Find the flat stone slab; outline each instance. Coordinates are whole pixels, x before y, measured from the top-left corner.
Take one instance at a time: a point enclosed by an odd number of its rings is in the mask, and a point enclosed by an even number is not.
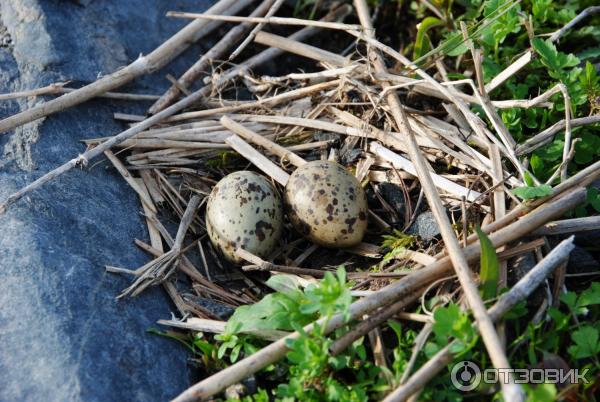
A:
[[[116,301],[115,296],[129,284],[129,278],[106,273],[105,264],[134,268],[148,262],[148,257],[132,244],[134,238],[147,239],[148,235],[140,215],[140,206],[136,195],[106,161],[95,161],[90,169],[72,171],[20,201],[0,218],[0,401],[163,401],[174,397],[189,385],[188,352],[176,343],[145,332],[160,318],[169,318],[174,309],[161,288],[152,289],[133,299]],[[91,82],[100,75],[110,73],[149,52],[187,23],[183,20],[166,18],[167,10],[204,11],[212,1],[184,0],[72,1],[31,0],[0,0],[0,93],[37,88],[58,81]],[[114,112],[144,113],[149,103],[95,100],[0,136],[0,199],[82,152],[85,148],[78,140],[118,133],[125,127],[111,118]],[[195,44],[181,57],[162,71],[120,89],[129,92],[160,94],[169,84],[164,74],[181,74],[204,49]],[[29,107],[41,99],[0,101],[0,119]]]

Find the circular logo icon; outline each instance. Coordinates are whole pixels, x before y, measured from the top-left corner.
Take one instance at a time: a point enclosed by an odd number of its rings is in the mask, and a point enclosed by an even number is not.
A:
[[[454,366],[451,371],[451,382],[459,391],[470,391],[476,388],[481,383],[481,372],[479,367],[474,362],[468,361],[461,361]]]

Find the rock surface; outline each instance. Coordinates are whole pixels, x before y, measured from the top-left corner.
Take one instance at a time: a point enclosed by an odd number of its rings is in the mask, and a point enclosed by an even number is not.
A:
[[[104,264],[134,268],[146,262],[148,258],[131,243],[134,238],[147,239],[147,233],[140,219],[138,199],[119,176],[104,161],[88,171],[72,171],[13,206],[0,220],[0,401],[163,401],[174,397],[188,385],[187,352],[174,342],[145,333],[158,319],[170,317],[172,307],[161,289],[151,289],[135,299],[116,301],[115,297],[128,283],[128,278],[105,273]],[[109,73],[152,50],[184,25],[185,21],[164,17],[167,10],[204,11],[212,1],[182,0],[133,0],[114,2],[83,0],[0,0],[0,93],[37,88],[53,82],[68,80],[81,84],[93,81],[99,75]],[[142,113],[149,104],[101,101],[92,101],[0,136],[0,201],[14,191],[83,151],[80,139],[117,133],[125,127],[111,119],[114,111]],[[176,61],[158,73],[137,80],[121,90],[142,93],[161,93],[170,83],[163,77],[167,72],[178,76],[203,50],[196,44]],[[0,119],[29,107],[42,99],[24,99],[0,102]]]
[[[408,230],[408,234],[417,235],[425,241],[430,241],[432,240],[441,233],[438,225],[432,212],[431,211],[427,211],[419,214],[415,220],[415,221]]]
[[[398,219],[398,222],[393,222],[394,224],[399,225],[404,225],[406,204],[404,193],[402,189],[398,184],[384,182],[377,185],[377,188],[381,196],[393,209],[397,215]]]

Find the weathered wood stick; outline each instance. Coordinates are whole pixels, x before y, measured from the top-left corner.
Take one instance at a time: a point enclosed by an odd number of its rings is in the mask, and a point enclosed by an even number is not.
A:
[[[185,321],[171,320],[158,320],[157,324],[201,332],[217,333],[217,334],[225,332],[227,322],[214,320],[191,317]],[[274,330],[257,330],[255,331],[242,331],[241,333],[250,335],[270,341],[275,341],[289,334],[289,332]]]
[[[2,94],[0,94],[0,100],[8,100],[27,97],[47,95],[52,95],[68,93],[78,90],[74,88],[66,88],[65,86],[69,82],[57,82],[44,87],[28,90]],[[155,95],[112,92],[106,92],[98,96],[104,98],[135,101],[142,100],[157,100],[160,96]]]
[[[521,155],[532,151],[539,147],[540,147],[551,141],[554,135],[566,128],[566,120],[563,119],[549,127],[527,140],[516,148],[516,154]],[[585,117],[573,119],[570,120],[570,124],[571,128],[588,125],[600,123],[600,115],[594,115]]]
[[[283,186],[285,186],[289,179],[289,175],[282,169],[239,137],[234,134],[224,141],[242,156],[247,159],[267,175],[272,178]]]
[[[4,119],[0,121],[0,133],[8,131],[19,126],[79,104],[108,91],[121,86],[137,77],[159,69],[184,51],[190,45],[213,30],[220,24],[216,21],[211,23],[205,20],[194,20],[153,51],[146,56],[142,56],[126,67],[102,78],[93,83],[48,102],[43,103]],[[249,4],[254,0],[220,0],[206,12],[211,14],[236,13]]]
[[[534,267],[515,285],[496,302],[487,312],[493,320],[497,321],[514,307],[517,303],[526,298],[532,293],[549,274],[566,260],[574,247],[573,241],[572,237],[562,242]],[[452,343],[441,350],[418,370],[403,384],[385,398],[384,402],[398,402],[405,401],[412,395],[422,388],[453,360],[454,355],[450,351]]]
[[[263,29],[265,25],[264,23],[258,23],[252,30],[249,34],[244,40],[230,55],[228,59],[230,61],[234,60],[253,40],[257,33]],[[275,0],[271,7],[268,11],[265,16],[267,18],[272,17],[279,9],[283,4],[285,0]]]
[[[298,41],[291,38],[287,38],[261,31],[255,36],[255,42],[260,44],[305,57],[319,61],[323,61],[338,66],[343,66],[347,64],[347,59],[344,57],[334,53],[309,45],[303,44],[299,47]]]
[[[538,235],[543,236],[573,233],[583,231],[596,230],[600,229],[600,216],[589,216],[591,217],[578,218],[561,220],[548,223],[534,231],[531,235]]]
[[[259,24],[267,24],[301,26],[309,26],[329,29],[342,30],[359,30],[362,28],[358,25],[332,22],[317,21],[304,19],[281,17],[253,17],[217,15],[198,13],[191,13],[174,11],[170,11],[166,13],[168,17],[184,18],[189,19],[202,19],[229,22],[254,23]]]
[[[208,109],[187,112],[178,114],[166,119],[165,122],[175,122],[217,115],[227,113],[262,107],[270,107],[293,100],[301,98],[339,84],[340,80],[329,81],[289,91],[270,97],[263,98],[255,101],[241,103],[238,105],[225,106]]]
[[[422,293],[419,291],[423,289],[418,289],[400,300],[376,312],[357,324],[349,331],[333,342],[329,348],[329,351],[332,356],[338,355],[358,339],[365,335],[370,331],[400,312],[405,308],[420,298]]]
[[[395,168],[403,170],[417,177],[417,172],[414,163],[407,159],[389,150],[376,142],[372,142],[370,145],[370,151],[392,164]],[[432,178],[435,186],[451,194],[458,196],[459,198],[464,196],[466,199],[472,202],[479,198],[481,194],[478,192],[459,185],[450,180],[447,179],[434,173]]]
[[[544,205],[550,199],[566,192],[571,189],[579,186],[584,187],[600,177],[600,160],[587,167],[570,178],[554,187],[553,195],[533,200],[528,203],[523,203],[518,205],[501,218],[481,228],[487,234],[491,233],[503,227],[517,219],[521,216],[537,207]],[[468,237],[468,242],[478,241],[477,234],[473,234]]]
[[[306,161],[296,154],[268,139],[258,134],[238,123],[226,116],[223,116],[220,120],[221,124],[244,139],[264,148],[274,155],[278,156],[283,160],[287,160],[297,167],[304,165]]]

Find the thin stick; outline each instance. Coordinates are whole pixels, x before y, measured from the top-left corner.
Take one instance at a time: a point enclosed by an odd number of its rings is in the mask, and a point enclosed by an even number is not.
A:
[[[400,384],[405,383],[409,377],[411,372],[413,369],[419,354],[422,349],[425,345],[427,339],[431,333],[433,328],[433,324],[430,320],[423,327],[415,339],[414,344],[413,350],[400,379]]]
[[[504,197],[503,180],[503,172],[500,154],[498,147],[493,143],[490,147],[490,158],[492,162],[493,176],[493,185],[496,187],[493,193],[494,216],[495,220],[501,219],[506,213],[506,202]],[[507,285],[507,266],[506,262],[500,262],[500,268],[498,286],[501,289]]]
[[[550,222],[533,232],[532,235],[537,235],[541,236],[565,234],[583,231],[597,230],[600,229],[600,216],[591,216],[589,217],[568,219]]]
[[[203,319],[195,317],[189,317],[186,321],[170,320],[158,320],[157,324],[201,332],[217,333],[223,333],[226,329],[226,322],[222,321]],[[275,341],[289,334],[289,332],[274,330],[257,330],[251,331],[241,331],[242,334],[248,334],[264,340]]]
[[[574,247],[573,242],[573,237],[563,241],[555,248],[548,255],[526,274],[523,278],[498,300],[487,312],[494,321],[498,320],[515,306],[519,302],[527,298],[543,281],[546,277],[564,261],[567,259],[569,254]],[[422,388],[453,360],[453,355],[450,350],[455,341],[440,351],[418,370],[402,385],[384,399],[385,402],[398,402],[405,401],[412,395]]]
[[[27,193],[36,189],[48,182],[77,166],[86,166],[89,160],[93,159],[111,148],[141,132],[159,122],[166,117],[193,104],[210,93],[210,87],[204,87],[161,112],[147,119],[124,131],[99,145],[70,160],[57,168],[47,173],[15,193],[11,194],[0,206],[0,214],[4,213],[8,207],[17,201]]]
[[[166,281],[162,284],[167,293],[179,311],[182,317],[186,315],[190,310],[189,306],[185,302],[171,281]],[[164,252],[161,235],[159,231],[150,219],[146,218],[146,222],[148,229],[151,243],[151,247],[162,253]],[[151,199],[147,186],[142,178],[138,178],[136,181],[145,198]],[[147,206],[145,202],[141,202],[145,216],[154,215],[154,212]],[[155,204],[151,201],[150,206],[155,210]]]
[[[329,351],[332,356],[338,355],[351,345],[358,339],[364,336],[369,332],[397,314],[420,298],[421,292],[418,290],[402,298],[401,300],[383,308],[372,314],[366,319],[360,322],[350,330],[332,343],[329,348]]]
[[[341,80],[333,80],[328,82],[320,83],[310,86],[289,91],[273,96],[246,103],[242,103],[237,105],[226,106],[203,110],[188,112],[175,115],[165,120],[165,122],[175,122],[192,119],[202,118],[227,113],[262,107],[271,107],[293,100],[306,97],[312,94],[339,84]]]
[[[322,61],[338,66],[345,66],[347,63],[347,59],[339,55],[304,43],[300,44],[295,40],[268,33],[261,31],[255,36],[255,42],[263,45],[272,47],[315,60]]]
[[[270,263],[251,253],[246,250],[240,248],[235,251],[236,256],[249,262],[254,265],[243,267],[244,271],[258,271],[279,272],[297,275],[309,275],[318,278],[322,278],[327,271],[320,269],[313,269],[278,265]]]
[[[231,22],[246,22],[262,24],[273,24],[299,26],[306,26],[330,29],[339,30],[362,30],[359,25],[309,20],[295,18],[273,17],[243,17],[235,16],[215,15],[169,11],[166,15],[169,17],[211,20]]]
[[[487,234],[491,233],[504,227],[508,224],[534,208],[544,205],[550,198],[555,197],[577,186],[584,187],[595,180],[600,176],[600,160],[577,173],[566,181],[561,183],[554,188],[554,194],[552,195],[534,200],[529,203],[522,203],[513,209],[502,218],[491,223],[481,229]],[[468,239],[469,243],[477,240],[477,234],[473,234]]]
[[[564,100],[565,116],[565,132],[563,152],[562,161],[563,161],[560,170],[560,176],[563,183],[567,178],[567,169],[569,162],[570,158],[571,136],[571,101],[566,87],[563,83],[558,84],[563,95]]]
[[[250,43],[253,40],[257,33],[263,29],[265,25],[264,23],[260,23],[255,26],[246,38],[230,55],[228,60],[231,61],[235,59]],[[276,0],[272,5],[268,11],[265,16],[267,18],[272,17],[279,9],[285,0]]]
[[[137,270],[139,277],[117,297],[120,298],[130,295],[135,296],[148,287],[162,282],[167,279],[178,264],[182,248],[185,235],[194,217],[200,202],[200,197],[194,195],[188,204],[179,226],[175,240],[171,250],[145,265]]]
[[[106,150],[105,154],[110,161],[113,165],[126,181],[136,192],[142,201],[153,213],[157,212],[156,208],[150,198],[148,193],[142,189],[136,179],[132,177],[128,170],[122,163],[110,150]]]
[[[304,165],[306,161],[298,155],[258,134],[238,123],[226,116],[223,116],[220,120],[222,125],[246,140],[251,142],[267,150],[274,155],[278,156],[282,161],[286,160],[288,161],[297,167]]]
[[[43,103],[4,119],[0,121],[0,133],[8,131],[19,126],[79,104],[108,91],[121,86],[144,74],[158,70],[180,54],[189,46],[219,26],[221,22],[211,22],[204,20],[194,20],[146,56],[140,57],[128,66],[102,78],[88,85],[50,101]],[[236,13],[253,0],[246,0],[240,1],[234,0],[220,0],[206,12],[211,14]]]
[[[577,24],[582,20],[592,15],[600,12],[600,6],[590,6],[585,9],[581,12],[575,17],[561,28],[553,33],[550,37],[550,41],[555,42],[561,37],[569,30]]]
[[[417,170],[415,164],[409,160],[389,150],[376,142],[371,142],[370,147],[371,152],[379,156],[385,160],[393,164],[395,168],[403,170],[417,177]],[[463,197],[472,202],[476,200],[481,194],[475,191],[459,185],[443,177],[433,173],[432,178],[434,185],[443,190],[459,197]]]
[[[67,82],[57,82],[59,83],[54,83],[47,86],[35,89],[4,94],[0,94],[0,100],[8,100],[26,97],[48,95],[62,94],[76,91],[78,89],[63,87],[69,83]],[[159,99],[159,95],[138,94],[115,92],[105,92],[97,97],[113,99],[137,101],[150,101]]]
[[[544,145],[551,140],[554,135],[560,131],[566,128],[567,120],[561,120],[527,140],[516,148],[516,154],[521,155],[528,153]],[[572,128],[600,123],[600,115],[592,115],[594,116],[589,116],[570,120],[570,126]]]
[[[242,156],[251,162],[263,172],[268,175],[283,186],[285,186],[289,179],[289,175],[278,166],[273,163],[266,157],[251,146],[246,142],[236,135],[232,135],[224,141]]]

